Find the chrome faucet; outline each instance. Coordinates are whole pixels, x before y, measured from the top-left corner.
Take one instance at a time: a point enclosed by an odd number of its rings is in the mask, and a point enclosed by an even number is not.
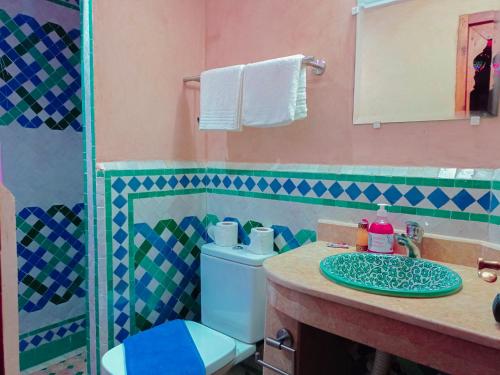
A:
[[[421,245],[424,233],[423,229],[418,223],[411,221],[406,221],[406,234],[396,234],[395,238],[399,245],[404,246],[408,251],[408,256],[411,258],[421,258],[421,252],[419,246]]]
[[[491,283],[495,282],[497,279],[497,273],[492,271],[487,270],[487,269],[494,270],[500,270],[500,262],[496,261],[489,261],[485,260],[482,258],[478,258],[478,276],[480,277],[485,281]]]

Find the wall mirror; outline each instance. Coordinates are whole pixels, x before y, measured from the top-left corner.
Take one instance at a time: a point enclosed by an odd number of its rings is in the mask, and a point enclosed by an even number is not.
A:
[[[462,119],[472,116],[497,116],[499,111],[500,77],[500,0],[358,0],[356,62],[354,109],[353,123],[361,124]]]

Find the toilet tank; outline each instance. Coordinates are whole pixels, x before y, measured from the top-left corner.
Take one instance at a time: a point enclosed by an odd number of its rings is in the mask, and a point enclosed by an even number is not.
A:
[[[250,344],[255,343],[263,339],[266,302],[266,279],[264,270],[262,266],[264,260],[277,254],[275,253],[263,255],[250,253],[245,246],[229,247],[221,247],[214,244],[207,244],[202,246],[201,259],[201,301],[202,323],[209,327],[236,339]]]

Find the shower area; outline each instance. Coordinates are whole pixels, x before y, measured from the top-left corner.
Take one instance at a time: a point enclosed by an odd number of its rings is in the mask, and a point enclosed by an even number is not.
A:
[[[83,182],[82,118],[80,59],[80,23],[79,0],[0,0],[0,182],[13,194],[15,201],[19,334],[18,341],[21,373],[42,374],[72,369],[74,374],[84,373],[84,350],[86,343],[86,303],[85,234]]]

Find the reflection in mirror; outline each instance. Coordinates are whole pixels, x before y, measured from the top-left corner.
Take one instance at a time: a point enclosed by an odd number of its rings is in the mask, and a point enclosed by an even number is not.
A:
[[[497,116],[499,111],[500,81],[500,0],[358,0],[361,10],[357,17],[357,31],[354,124],[369,124],[377,122],[401,122],[461,119],[473,116]]]

